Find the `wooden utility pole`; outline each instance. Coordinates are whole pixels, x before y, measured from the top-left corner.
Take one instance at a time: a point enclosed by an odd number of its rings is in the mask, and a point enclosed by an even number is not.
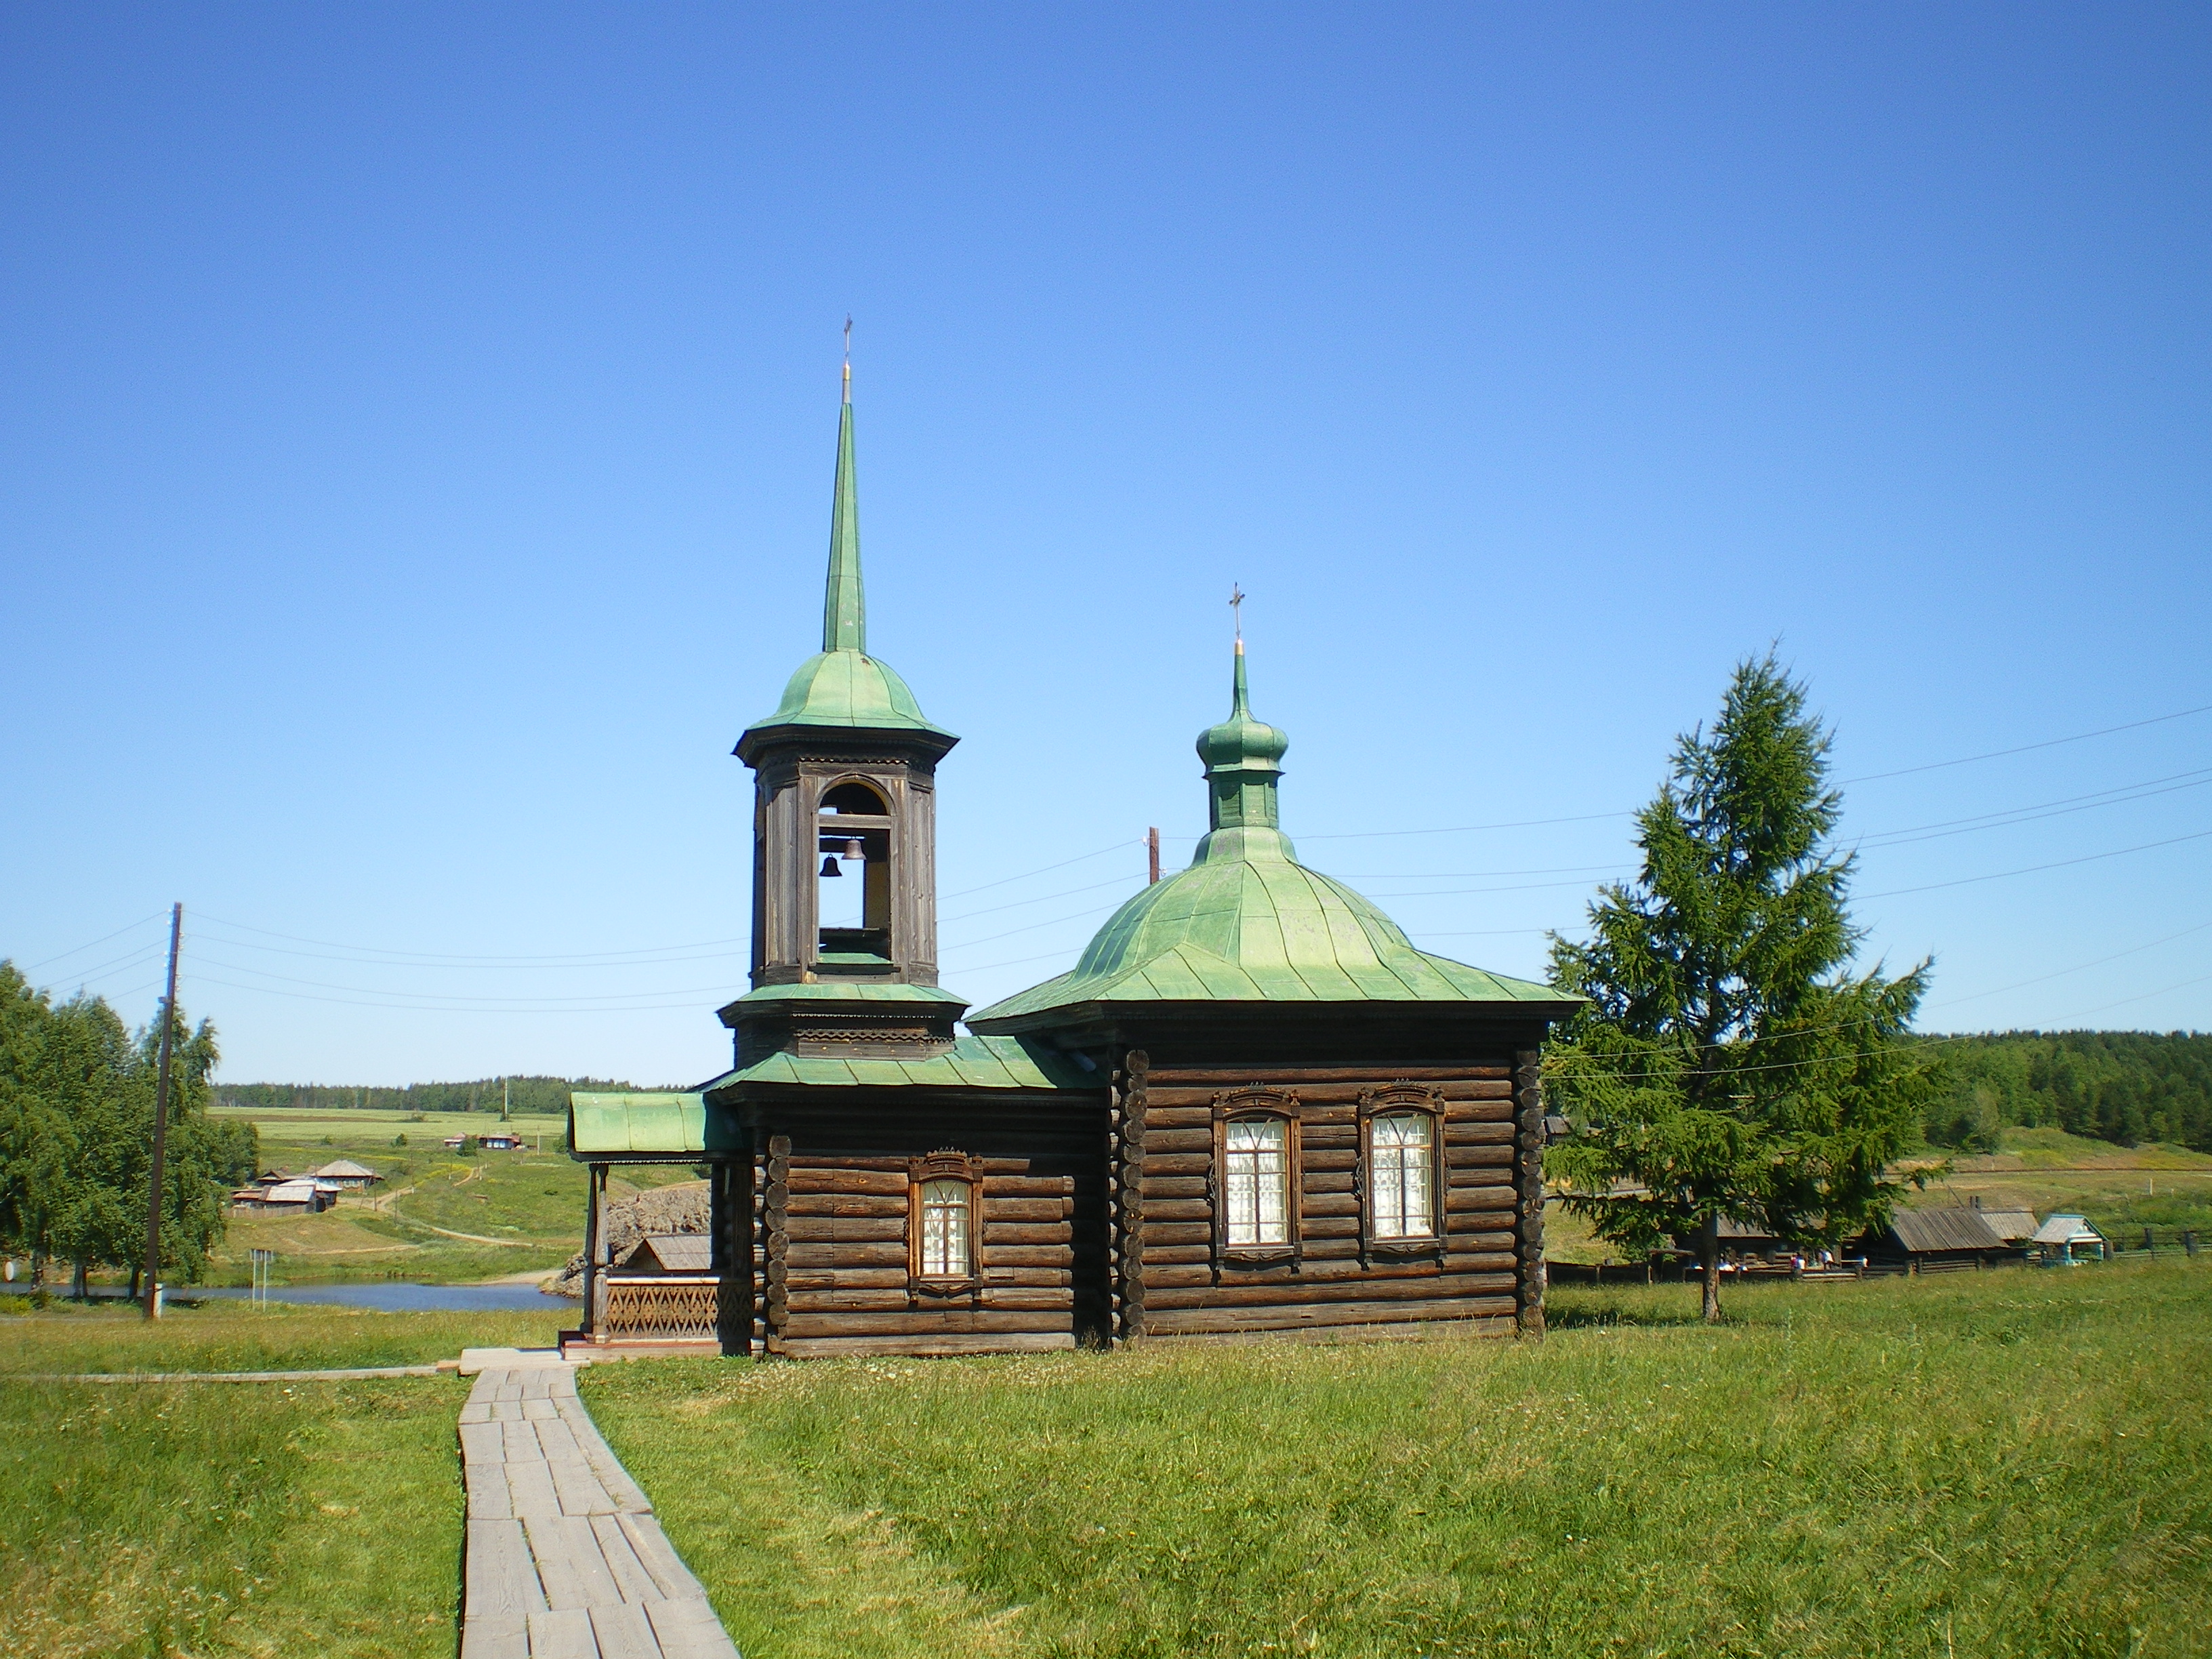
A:
[[[502,1086],[502,1100],[501,1120],[503,1123],[509,1121],[511,1115],[511,1080],[503,1076],[501,1079]]]
[[[173,903],[165,997],[161,1006],[161,1028],[159,1039],[156,1103],[152,1137],[144,1312],[149,1320],[159,1317],[159,1275],[164,1152],[171,1078],[178,960],[181,924],[181,902]]]
[[[1160,852],[1159,832],[1156,826],[1148,830],[1146,841],[1149,868],[1148,884],[1157,884],[1160,878]]]

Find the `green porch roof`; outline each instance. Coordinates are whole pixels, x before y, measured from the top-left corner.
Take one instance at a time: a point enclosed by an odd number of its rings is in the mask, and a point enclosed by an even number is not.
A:
[[[678,1162],[707,1151],[706,1110],[701,1092],[573,1092],[569,1111],[569,1140],[572,1157],[672,1154]]]
[[[1014,1037],[963,1035],[947,1052],[927,1059],[901,1060],[803,1056],[779,1050],[703,1085],[702,1093],[708,1096],[745,1084],[818,1086],[919,1087],[1047,1091],[1099,1088],[1106,1082],[1101,1073],[1084,1071],[1075,1060],[1044,1045]]]

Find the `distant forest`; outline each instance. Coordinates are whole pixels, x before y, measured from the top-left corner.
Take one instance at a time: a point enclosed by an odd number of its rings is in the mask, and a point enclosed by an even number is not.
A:
[[[465,1082],[415,1084],[402,1088],[261,1083],[213,1085],[216,1104],[258,1109],[368,1108],[432,1113],[501,1110],[503,1079],[494,1078]],[[635,1088],[630,1083],[606,1079],[518,1076],[504,1079],[510,1091],[512,1109],[517,1113],[564,1114],[569,1106],[571,1090],[624,1091]]]
[[[1941,1038],[1949,1088],[1925,1127],[1930,1142],[1971,1151],[1994,1151],[2004,1126],[2055,1127],[2075,1134],[2132,1146],[2156,1140],[2212,1152],[2212,1034],[2117,1031],[2022,1031]]]

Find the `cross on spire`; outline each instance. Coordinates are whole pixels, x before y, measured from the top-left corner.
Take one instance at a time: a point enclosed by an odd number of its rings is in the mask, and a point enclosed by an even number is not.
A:
[[[848,405],[850,402],[850,349],[854,319],[848,314],[843,326],[842,402]]]
[[[1232,592],[1229,603],[1232,611],[1237,654],[1242,656],[1243,649],[1241,625],[1241,605],[1246,597],[1242,592],[1241,587],[1232,582]]]

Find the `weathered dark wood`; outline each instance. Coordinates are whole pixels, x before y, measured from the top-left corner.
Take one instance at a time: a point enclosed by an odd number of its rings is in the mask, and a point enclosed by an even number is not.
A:
[[[982,1208],[986,1220],[992,1223],[1042,1222],[1066,1221],[1073,1216],[1073,1199],[1063,1196],[1031,1198],[999,1197],[985,1193]]]
[[[903,1206],[908,1195],[908,1175],[902,1164],[897,1170],[839,1167],[809,1167],[793,1170],[791,1177],[793,1193],[811,1195],[833,1194],[871,1194],[890,1198]]]
[[[1073,1349],[1077,1344],[1072,1332],[998,1332],[962,1335],[904,1336],[889,1334],[825,1338],[793,1338],[787,1343],[786,1352],[793,1358],[867,1357],[872,1355],[946,1357],[997,1353],[1050,1352]]]
[[[792,1215],[787,1223],[788,1241],[793,1244],[817,1243],[860,1243],[896,1241],[902,1244],[908,1237],[906,1217],[902,1212],[890,1218],[827,1218]]]
[[[1203,1151],[1168,1153],[1152,1151],[1141,1156],[1140,1170],[1147,1183],[1156,1179],[1197,1176],[1202,1180],[1212,1166],[1210,1139]]]
[[[1066,1328],[1066,1316],[1051,1311],[977,1310],[963,1306],[915,1313],[882,1314],[792,1312],[787,1334],[793,1338],[862,1337],[878,1335],[950,1335],[983,1333],[1051,1333]]]
[[[1114,1243],[1121,1269],[1119,1326],[1115,1334],[1124,1340],[1141,1338],[1146,1332],[1147,1276],[1145,1259],[1148,1243],[1154,1236],[1146,1212],[1146,1188],[1149,1169],[1149,1056],[1142,1048],[1126,1053],[1121,1074],[1118,1200],[1114,1226]],[[1199,1151],[1200,1173],[1211,1167],[1210,1144]]]
[[[790,1268],[814,1270],[897,1267],[903,1283],[909,1253],[902,1239],[896,1243],[793,1243],[788,1248]]]
[[[1239,1283],[1226,1271],[1219,1285],[1184,1288],[1153,1287],[1149,1304],[1153,1310],[1204,1307],[1228,1309],[1364,1302],[1376,1303],[1514,1293],[1519,1279],[1510,1260],[1502,1271],[1389,1279],[1366,1274],[1340,1279],[1325,1279],[1305,1274],[1284,1282]]]
[[[1148,1317],[1152,1334],[1162,1336],[1214,1332],[1393,1323],[1401,1322],[1474,1320],[1492,1316],[1513,1316],[1518,1306],[1516,1296],[1510,1293],[1420,1302],[1324,1304],[1276,1307],[1197,1308],[1157,1310]]]
[[[898,1195],[842,1193],[828,1194],[808,1193],[804,1188],[793,1193],[787,1209],[790,1217],[894,1218],[903,1224],[909,1206],[903,1185]]]
[[[1000,1198],[1061,1196],[1073,1199],[1076,1185],[1074,1176],[1066,1175],[1040,1176],[1000,1175],[986,1176],[981,1183],[985,1196],[994,1200]]]
[[[1540,1051],[1531,1049],[1517,1053],[1516,1078],[1519,1110],[1520,1187],[1518,1319],[1521,1334],[1540,1339],[1545,1332],[1545,1267],[1543,1254],[1544,1186],[1542,1167],[1545,1111]]]
[[[1066,1244],[1072,1243],[1073,1230],[1069,1223],[1064,1221],[1042,1224],[986,1222],[981,1232],[987,1261],[995,1258],[1000,1246]]]
[[[1476,1079],[1510,1080],[1511,1066],[1504,1064],[1441,1066],[1304,1066],[1260,1063],[1247,1066],[1157,1067],[1150,1073],[1154,1087],[1201,1086],[1236,1087],[1252,1084],[1284,1085],[1345,1081],[1376,1085],[1397,1081],[1437,1082]]]
[[[1008,1245],[993,1247],[988,1253],[992,1265],[1013,1267],[1072,1267],[1074,1264],[1074,1250],[1064,1245]]]
[[[1281,1086],[1296,1089],[1303,1109],[1338,1115],[1356,1106],[1364,1094],[1395,1085],[1400,1079],[1377,1075],[1355,1082],[1313,1084],[1289,1078],[1261,1079],[1263,1086]],[[1436,1088],[1454,1107],[1489,1109],[1508,1117],[1512,1114],[1513,1089],[1510,1082],[1453,1079],[1422,1084],[1423,1088]],[[1157,1127],[1184,1127],[1186,1113],[1209,1111],[1216,1089],[1189,1087],[1156,1087],[1152,1093]]]
[[[764,1218],[766,1261],[763,1273],[767,1350],[774,1353],[781,1341],[788,1313],[787,1279],[790,1242],[787,1230],[791,1142],[788,1136],[776,1135],[769,1138],[767,1158]]]

